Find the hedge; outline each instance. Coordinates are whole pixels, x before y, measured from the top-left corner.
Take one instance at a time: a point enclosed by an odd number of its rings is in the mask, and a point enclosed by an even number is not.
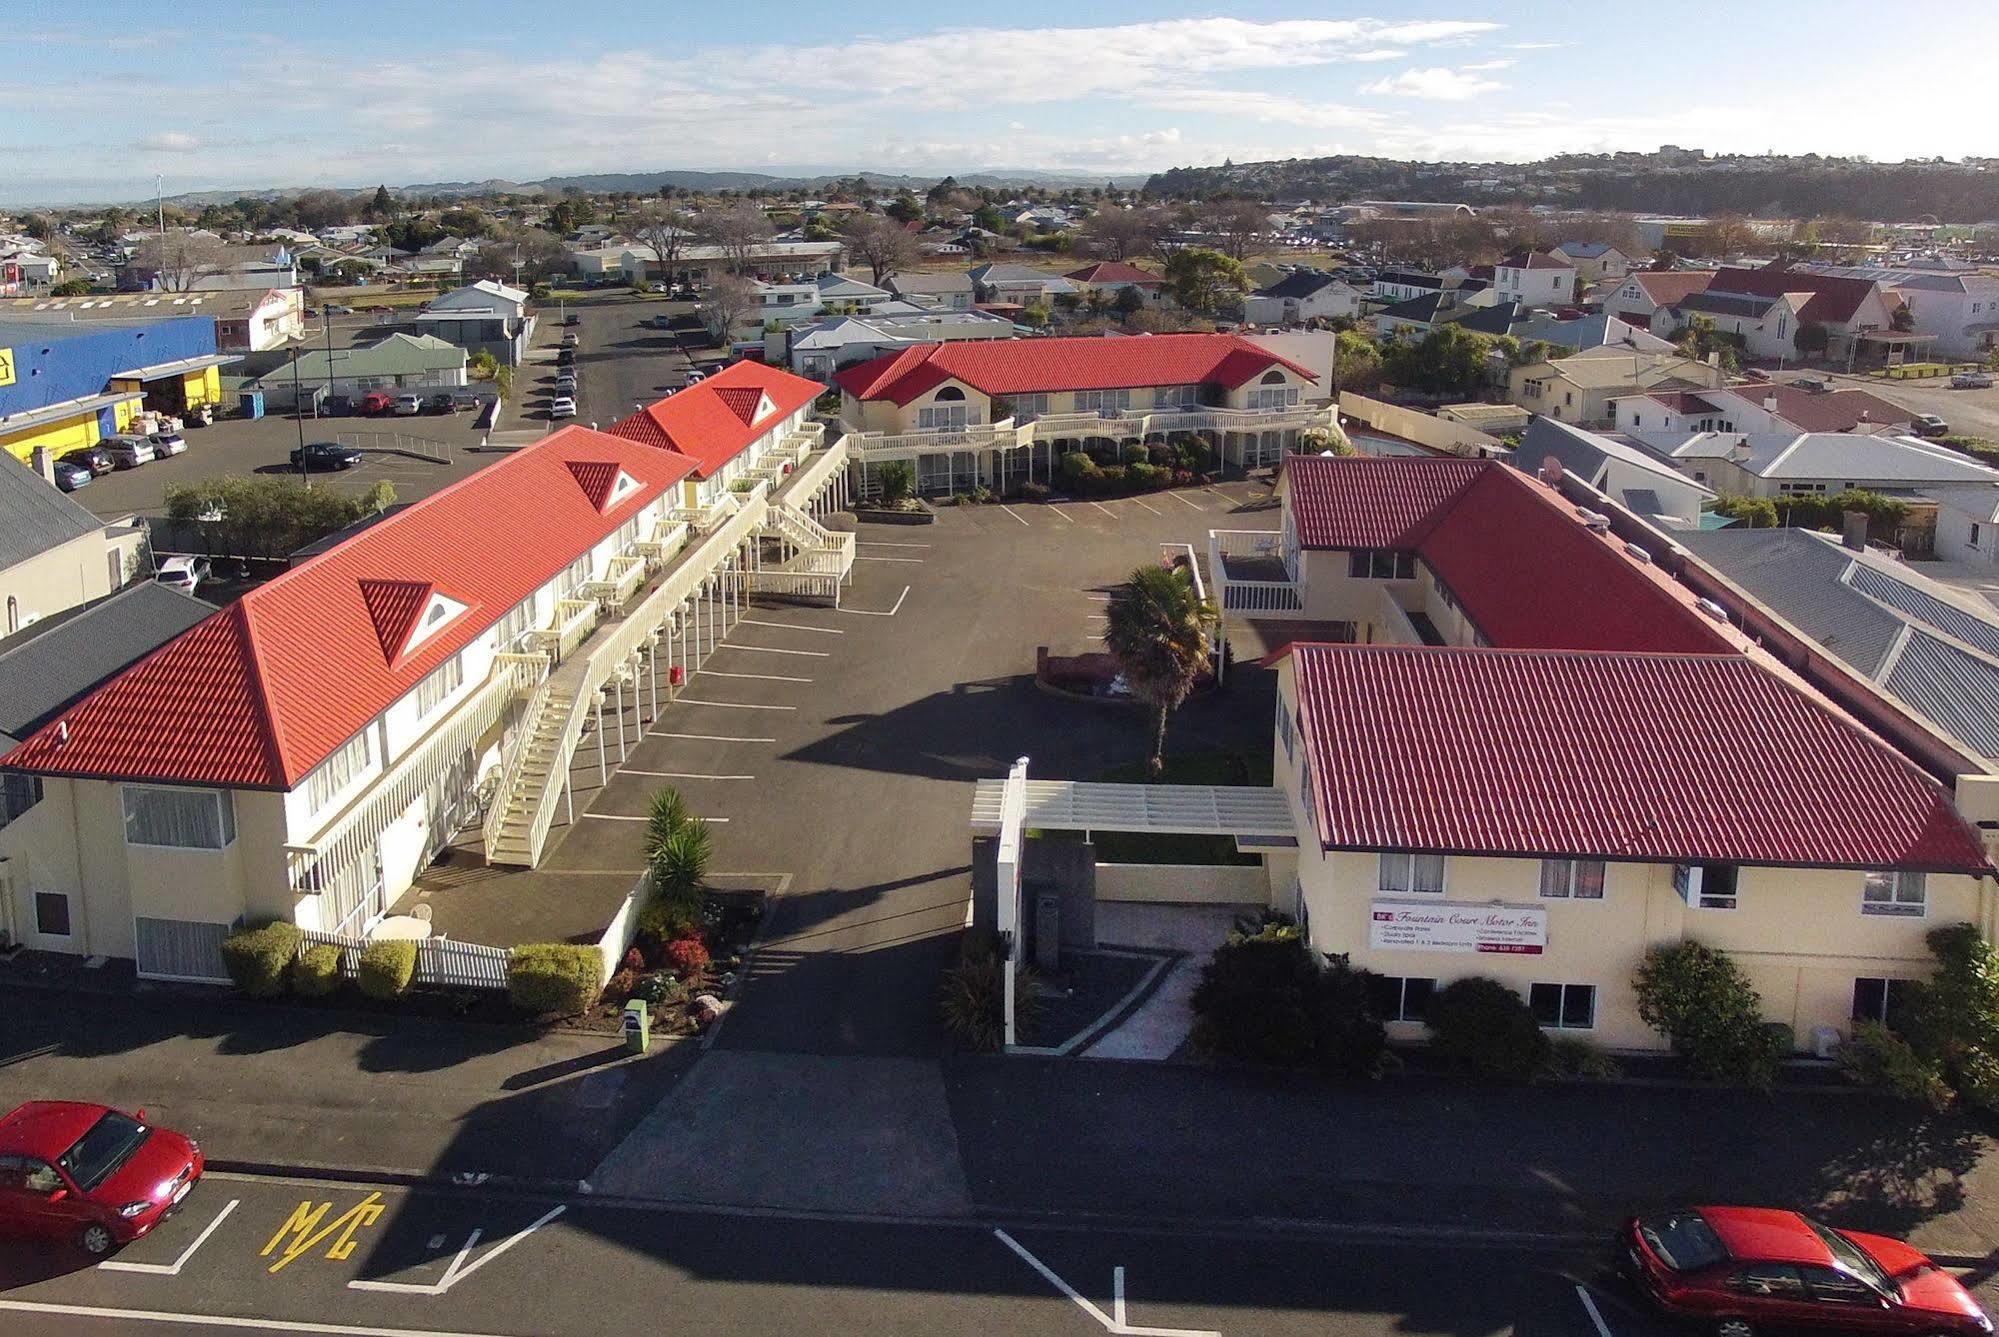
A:
[[[408,989],[414,974],[417,951],[416,942],[405,939],[388,939],[371,942],[361,950],[358,968],[358,985],[367,997],[383,1001],[392,1001],[401,997]]]
[[[295,924],[278,921],[230,934],[220,945],[226,969],[233,983],[248,996],[259,998],[275,997],[283,993],[292,962],[298,954],[302,934]]]
[[[586,1010],[602,992],[603,957],[594,946],[563,943],[527,944],[514,949],[509,963],[508,980],[509,999],[517,1007],[529,1013],[572,1015]]]
[[[1481,977],[1467,977],[1447,985],[1433,997],[1425,1019],[1432,1035],[1432,1051],[1455,1060],[1479,1076],[1518,1081],[1530,1081],[1547,1067],[1551,1041],[1541,1030],[1528,1004],[1514,991],[1498,981]]]
[[[313,943],[306,946],[291,966],[290,975],[292,991],[303,997],[323,997],[333,993],[340,983],[342,948],[328,943]]]

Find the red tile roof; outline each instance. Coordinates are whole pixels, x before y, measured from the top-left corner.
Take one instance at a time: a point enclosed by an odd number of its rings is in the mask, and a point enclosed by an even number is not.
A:
[[[1888,747],[1745,657],[1613,654],[1303,644],[1289,648],[1311,760],[1318,831],[1326,848],[1434,851],[1519,857],[1558,856],[1970,872],[1988,870],[1979,838],[1958,815],[1947,793]]]
[[[1284,478],[1299,542],[1306,549],[1390,548],[1415,552],[1427,563],[1491,644],[1511,648],[1727,654],[1736,648],[1716,626],[1672,593],[1667,579],[1637,566],[1611,541],[1587,531],[1570,507],[1539,482],[1501,462],[1483,460],[1297,456],[1286,461]]]
[[[782,419],[813,401],[826,390],[822,384],[761,363],[744,360],[635,412],[609,429],[610,435],[687,456],[693,462],[696,477],[709,478]],[[754,421],[754,411],[763,395],[768,395],[776,410],[761,421]]]
[[[1814,294],[1800,311],[1800,318],[1820,322],[1843,322],[1851,319],[1877,284],[1867,279],[1792,271],[1774,265],[1760,269],[1724,268],[1715,274],[1706,291],[1724,294],[1745,294],[1773,298],[1797,291]]]
[[[1102,261],[1066,273],[1063,277],[1077,282],[1093,284],[1128,284],[1151,287],[1163,287],[1166,281],[1162,276],[1123,261]]]
[[[1880,425],[1911,423],[1911,412],[1862,390],[1857,389],[1816,392],[1789,385],[1773,385],[1729,387],[1731,391],[1761,408],[1772,394],[1777,400],[1776,412],[1803,432],[1849,432],[1864,422]]]
[[[989,395],[1212,383],[1234,389],[1273,367],[1285,367],[1315,382],[1318,377],[1304,368],[1236,335],[1197,333],[1105,338],[1077,337],[925,344],[864,362],[836,375],[835,383],[860,400],[888,399],[902,406],[946,380],[955,379]]]
[[[1627,280],[1636,281],[1656,306],[1670,306],[1695,293],[1705,291],[1714,277],[1714,271],[1675,270],[1671,271],[1639,271],[1627,274]]]
[[[44,773],[287,790],[429,673],[692,470],[690,460],[572,425],[419,502],[253,590],[118,675],[0,759],[9,766]],[[468,607],[403,656],[410,627],[434,592]],[[640,486],[605,511],[581,476],[607,470],[629,474]]]

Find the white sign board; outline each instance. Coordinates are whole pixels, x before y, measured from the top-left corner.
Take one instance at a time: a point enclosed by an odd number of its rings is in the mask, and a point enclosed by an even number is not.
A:
[[[1545,950],[1547,939],[1546,908],[1538,905],[1503,904],[1482,905],[1461,903],[1375,900],[1371,908],[1370,944],[1374,949],[1538,955]]]

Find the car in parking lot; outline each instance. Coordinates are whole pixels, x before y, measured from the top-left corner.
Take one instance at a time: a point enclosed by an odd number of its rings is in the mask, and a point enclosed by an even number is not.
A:
[[[144,1109],[129,1115],[103,1105],[66,1101],[30,1101],[0,1120],[0,1231],[70,1241],[95,1258],[147,1234],[181,1204],[205,1171],[205,1159],[197,1143],[181,1134],[146,1124]]]
[[[311,470],[344,470],[360,464],[364,457],[359,450],[334,442],[319,441],[292,449],[289,454],[291,464],[295,467]]]
[[[58,461],[88,469],[94,475],[100,475],[111,472],[115,465],[108,452],[100,447],[82,447],[66,452],[60,457]]]
[[[1946,420],[1935,414],[1921,413],[1913,417],[1913,429],[1916,436],[1926,438],[1939,438],[1949,434],[1950,428]]]
[[[167,557],[159,562],[156,577],[158,583],[191,595],[211,576],[211,566],[207,557],[182,555]]]
[[[324,308],[324,312],[328,315],[341,314],[339,315],[353,314],[353,307],[345,305],[329,303]]]
[[[1985,1336],[1993,1324],[1960,1282],[1910,1245],[1888,1237],[1834,1229],[1792,1211],[1749,1207],[1705,1207],[1633,1217],[1619,1230],[1620,1265],[1639,1290],[1668,1313],[1699,1324],[1718,1337],[1746,1337],[1776,1332],[1912,1334],[1916,1337]]]
[[[578,334],[573,333],[566,333],[561,337],[560,346],[564,348],[574,349],[579,344],[580,340]]]
[[[368,391],[360,400],[357,411],[361,414],[370,416],[386,414],[392,411],[397,396],[381,391]]]
[[[156,457],[164,457],[177,455],[187,452],[187,442],[182,432],[177,429],[168,429],[152,433],[148,439],[154,450]]]
[[[100,444],[117,470],[127,470],[137,468],[154,460],[156,456],[151,443],[143,437],[120,435],[107,438]]]
[[[92,482],[95,476],[90,468],[60,458],[52,463],[52,471],[56,487],[65,493],[74,491]]]
[[[552,400],[549,410],[549,417],[553,419],[574,417],[577,411],[575,401],[571,396],[558,396]]]
[[[1955,373],[1951,381],[1952,387],[1959,389],[1985,389],[1992,388],[1995,382],[1992,373],[1980,371]]]
[[[565,326],[577,326],[580,322],[580,317],[575,313],[569,313],[563,316],[562,323]]]
[[[413,394],[404,394],[396,397],[393,403],[391,412],[396,416],[415,416],[423,411],[424,400],[422,396]]]
[[[470,406],[452,392],[445,391],[432,394],[424,400],[423,409],[424,413],[453,413]]]

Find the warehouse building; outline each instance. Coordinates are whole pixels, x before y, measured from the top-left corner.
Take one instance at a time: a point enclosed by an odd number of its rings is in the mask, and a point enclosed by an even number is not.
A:
[[[221,402],[219,368],[234,358],[218,349],[215,319],[207,315],[70,324],[0,317],[0,448],[27,462],[40,447],[59,455],[125,430],[139,412],[149,410],[178,415],[196,406]]]

